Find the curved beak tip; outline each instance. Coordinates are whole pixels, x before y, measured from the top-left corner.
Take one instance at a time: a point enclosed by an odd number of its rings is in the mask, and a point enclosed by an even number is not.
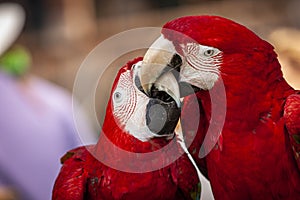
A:
[[[168,66],[176,52],[175,48],[172,42],[166,39],[161,35],[151,46],[148,50],[144,56],[143,60],[141,63],[141,68],[140,79],[141,85],[145,93],[150,96],[154,85],[158,90],[166,92],[170,96],[171,96],[176,103],[179,108],[181,106],[180,97],[180,91],[177,79],[171,71],[173,69]]]
[[[165,39],[163,35],[161,35],[149,48],[147,52],[145,54],[142,63],[143,66],[141,70],[141,78],[140,76],[142,87],[143,87],[145,92],[148,94],[151,88],[151,87],[161,75],[172,58],[172,57],[176,51],[174,46],[172,42],[166,39]]]

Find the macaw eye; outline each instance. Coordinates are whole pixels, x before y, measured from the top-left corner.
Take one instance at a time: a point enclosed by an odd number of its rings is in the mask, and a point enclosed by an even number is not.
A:
[[[215,52],[213,49],[208,49],[204,51],[204,55],[208,57],[211,56],[213,56]]]
[[[118,103],[122,102],[123,98],[122,94],[119,92],[115,92],[113,98],[114,98],[114,102],[117,103]]]

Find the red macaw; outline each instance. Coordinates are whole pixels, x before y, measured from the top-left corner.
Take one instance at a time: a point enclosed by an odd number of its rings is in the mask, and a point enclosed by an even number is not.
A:
[[[163,67],[151,67],[152,65],[169,67],[178,71],[183,96],[193,92],[185,90],[187,85],[192,85],[199,102],[191,101],[190,95],[185,98],[182,113],[183,128],[186,138],[189,138],[189,127],[194,123],[199,123],[196,137],[189,148],[198,166],[209,178],[215,199],[300,199],[300,93],[287,84],[283,76],[279,62],[272,46],[244,26],[230,20],[216,16],[187,16],[170,21],[163,26],[161,37],[150,47],[143,60],[145,66],[141,73],[141,82],[147,94],[153,82],[165,72],[170,71]],[[200,118],[196,119],[194,115],[189,115],[196,105],[200,107]],[[211,128],[211,133],[206,132]]]
[[[63,165],[54,185],[52,200],[80,200],[87,199],[91,200],[114,199],[126,199],[130,200],[137,199],[159,199],[163,200],[168,199],[195,199],[199,197],[200,187],[197,171],[174,137],[174,130],[180,115],[179,100],[175,100],[164,91],[154,87],[153,94],[151,97],[145,95],[140,86],[140,80],[139,76],[140,68],[138,64],[140,58],[128,63],[120,69],[115,80],[108,105],[102,131],[97,144],[85,147],[80,147],[68,152],[62,157],[61,161]],[[139,160],[144,154],[147,154],[162,150],[162,151],[149,159]],[[169,162],[175,154],[179,155],[177,159],[173,162]],[[162,148],[167,146],[169,147],[163,151]],[[177,84],[178,92],[179,96],[179,89]]]

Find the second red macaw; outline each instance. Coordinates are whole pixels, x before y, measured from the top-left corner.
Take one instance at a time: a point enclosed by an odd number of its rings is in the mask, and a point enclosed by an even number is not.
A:
[[[185,136],[189,138],[189,128],[194,123],[199,124],[196,137],[189,149],[198,165],[207,176],[210,181],[215,199],[300,199],[300,92],[295,90],[284,80],[279,62],[272,46],[244,26],[230,20],[216,16],[187,16],[170,21],[163,26],[161,37],[154,44],[146,54],[143,61],[145,65],[141,77],[147,77],[141,80],[146,92],[151,88],[151,84],[166,71],[164,67],[153,67],[157,66],[167,66],[178,71],[182,92],[184,96],[194,91],[186,91],[187,85],[191,85],[196,92],[198,101],[192,101],[189,95],[185,98],[182,113],[183,128],[185,132]],[[200,118],[195,118],[191,113],[196,107],[200,107]],[[212,131],[207,136],[207,131],[212,127]],[[225,112],[218,112],[225,108]],[[204,159],[200,155],[207,155]]]

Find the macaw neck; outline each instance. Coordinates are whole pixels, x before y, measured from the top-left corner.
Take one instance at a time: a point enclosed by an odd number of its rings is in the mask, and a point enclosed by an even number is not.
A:
[[[131,152],[138,153],[142,153],[151,152],[157,150],[161,148],[169,143],[169,140],[168,140],[164,138],[155,138],[148,141],[141,141],[128,133],[123,129],[125,128],[118,125],[117,125],[114,119],[110,119],[110,120],[105,119],[102,132],[100,135],[99,140],[97,145],[98,145],[102,146],[104,141],[109,141],[115,146],[124,150]]]
[[[99,161],[108,166],[116,169],[128,172],[140,172],[144,170],[151,170],[158,169],[162,164],[166,162],[173,156],[178,155],[179,151],[178,145],[174,139],[170,141],[159,138],[153,139],[147,142],[143,142],[135,138],[131,135],[123,131],[121,127],[116,126],[115,122],[111,120],[104,120],[103,130],[99,137],[98,143],[96,145],[92,153],[95,158]],[[168,144],[167,148],[162,148],[162,147]],[[157,150],[162,149],[161,153]]]
[[[273,49],[266,49],[252,52],[253,53],[235,54],[231,54],[224,57],[223,64],[220,69],[221,78],[225,87],[226,99],[226,123],[229,119],[232,126],[236,126],[235,121],[240,124],[238,129],[251,129],[257,125],[258,121],[266,116],[272,116],[274,121],[278,120],[278,116],[280,111],[277,107],[281,105],[286,96],[292,92],[293,90],[286,82],[283,77],[282,71],[276,55]],[[225,123],[225,126],[230,124]]]
[[[295,91],[288,85],[282,76],[276,79],[265,80],[258,77],[253,77],[249,78],[245,77],[233,77],[223,76],[223,82],[217,82],[213,89],[218,90],[219,84],[224,84],[226,97],[222,97],[223,92],[214,92],[213,97],[210,91],[197,93],[198,99],[201,99],[201,103],[204,109],[208,119],[210,119],[212,112],[219,112],[222,106],[226,106],[225,111],[226,115],[224,128],[243,130],[252,130],[259,122],[262,118],[271,117],[273,121],[277,121],[281,116],[282,108],[285,98]],[[212,110],[212,104],[216,104],[215,110]]]

